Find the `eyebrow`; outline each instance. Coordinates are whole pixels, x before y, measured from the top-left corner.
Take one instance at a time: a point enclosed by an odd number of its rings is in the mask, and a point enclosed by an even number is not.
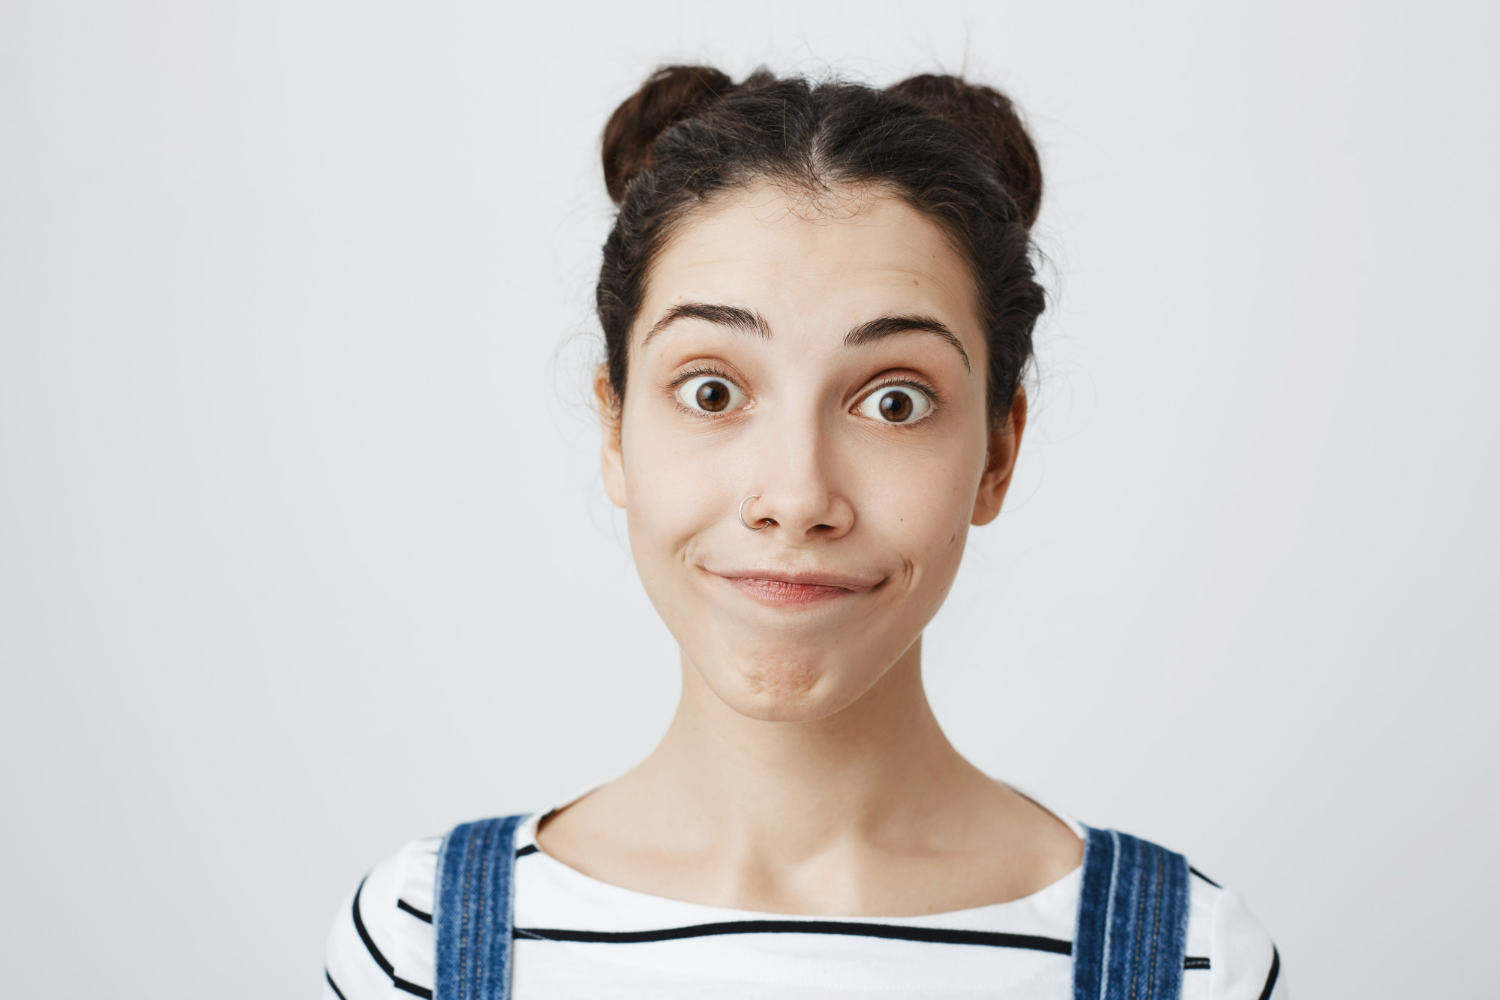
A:
[[[738,307],[716,304],[684,303],[672,307],[650,328],[642,342],[642,349],[658,333],[679,319],[698,319],[768,339],[773,335],[769,323],[757,312]],[[969,357],[961,341],[947,326],[932,317],[895,315],[878,317],[850,329],[843,340],[846,346],[860,346],[899,334],[921,332],[933,334],[950,344],[959,354],[967,370],[973,371]]]
[[[969,357],[959,338],[941,322],[930,317],[914,316],[884,316],[859,325],[849,331],[844,338],[845,346],[859,346],[901,333],[922,332],[934,334],[950,344],[959,354],[967,370],[972,371]]]
[[[642,348],[659,332],[676,321],[685,318],[698,319],[724,326],[767,339],[771,337],[771,329],[766,320],[754,311],[732,306],[700,303],[685,303],[673,307],[659,320],[655,323],[642,340]]]

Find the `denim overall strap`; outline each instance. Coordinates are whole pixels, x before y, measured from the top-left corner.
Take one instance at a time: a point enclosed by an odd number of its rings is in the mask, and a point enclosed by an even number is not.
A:
[[[1078,916],[1073,945],[1073,1000],[1179,1000],[1185,951],[1189,896],[1189,867],[1185,857],[1124,833],[1087,827]]]
[[[513,925],[513,880],[515,830],[525,816],[511,816],[460,824],[446,835],[438,851],[433,917],[436,944],[433,1000],[508,1000],[510,992]]]

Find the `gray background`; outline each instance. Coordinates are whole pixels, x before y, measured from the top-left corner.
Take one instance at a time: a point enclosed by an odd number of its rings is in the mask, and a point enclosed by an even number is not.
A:
[[[602,497],[585,386],[592,355],[591,280],[609,213],[595,159],[603,120],[659,60],[712,60],[738,76],[758,64],[889,82],[915,71],[964,69],[1016,96],[1036,129],[1051,184],[1037,238],[1051,260],[1035,417],[1008,512],[975,537],[954,594],[928,635],[929,678],[940,719],[975,762],[1083,818],[1165,841],[1244,894],[1280,944],[1295,993],[1303,997],[1495,996],[1497,783],[1495,370],[1500,360],[1496,7],[1477,3],[786,4],[535,6],[352,3],[88,4],[6,0],[0,15],[0,714],[5,874],[0,982],[6,996],[259,997],[315,994],[326,927],[363,871],[405,841],[474,816],[538,807],[622,770],[651,747],[675,702],[674,648],[635,581],[621,520]]]

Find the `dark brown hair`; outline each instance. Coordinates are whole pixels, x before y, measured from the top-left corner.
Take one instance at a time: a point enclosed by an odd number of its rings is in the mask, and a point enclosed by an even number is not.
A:
[[[605,338],[608,380],[617,402],[624,398],[631,327],[637,317],[651,265],[680,221],[712,197],[760,178],[817,192],[852,183],[885,185],[940,226],[971,268],[987,338],[989,407],[993,420],[1004,421],[1032,350],[1032,330],[1046,303],[1031,257],[1030,229],[1040,208],[1042,177],[1037,151],[1010,101],[996,90],[947,75],[917,75],[883,90],[853,83],[782,79],[760,70],[738,85],[716,68],[674,65],[657,71],[611,115],[604,134],[603,159],[606,186],[619,211],[605,246],[595,301]]]

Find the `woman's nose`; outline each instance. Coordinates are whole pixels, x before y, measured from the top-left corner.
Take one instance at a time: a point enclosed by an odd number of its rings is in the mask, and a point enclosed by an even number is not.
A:
[[[842,537],[854,527],[856,509],[842,488],[838,457],[827,428],[819,421],[768,421],[755,444],[760,453],[752,465],[762,471],[753,486],[760,496],[745,507],[745,520],[752,525],[769,520],[769,531],[785,542]]]

